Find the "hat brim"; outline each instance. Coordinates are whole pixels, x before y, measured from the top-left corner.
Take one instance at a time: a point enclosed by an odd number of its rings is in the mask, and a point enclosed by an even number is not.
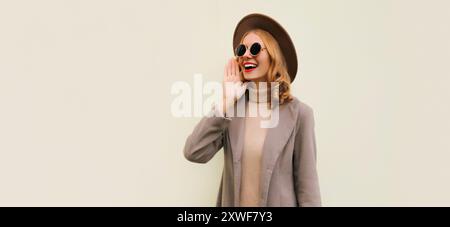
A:
[[[233,50],[239,45],[243,35],[244,35],[249,31],[255,29],[261,29],[270,33],[276,40],[281,49],[283,55],[287,65],[287,69],[292,83],[296,76],[298,65],[297,57],[295,47],[289,35],[283,27],[277,22],[271,18],[265,15],[256,13],[245,16],[237,25],[234,32],[233,41]]]

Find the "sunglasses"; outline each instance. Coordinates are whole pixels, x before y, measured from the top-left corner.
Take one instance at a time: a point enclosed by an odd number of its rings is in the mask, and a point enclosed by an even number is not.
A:
[[[250,54],[253,56],[257,56],[261,51],[263,49],[259,43],[256,42],[252,44],[249,50],[250,50]],[[235,50],[235,52],[236,56],[240,57],[244,55],[246,52],[247,48],[244,44],[240,44]]]

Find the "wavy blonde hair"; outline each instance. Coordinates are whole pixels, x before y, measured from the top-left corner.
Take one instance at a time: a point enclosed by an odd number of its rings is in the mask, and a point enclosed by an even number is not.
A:
[[[270,60],[270,64],[267,75],[267,82],[274,82],[278,82],[279,86],[279,100],[280,104],[283,104],[289,102],[293,99],[290,88],[291,82],[290,77],[287,70],[287,65],[278,43],[272,35],[266,31],[259,29],[254,29],[249,31],[243,35],[240,42],[242,43],[244,39],[248,34],[253,32],[261,38],[269,55]],[[271,89],[268,90],[271,91]]]

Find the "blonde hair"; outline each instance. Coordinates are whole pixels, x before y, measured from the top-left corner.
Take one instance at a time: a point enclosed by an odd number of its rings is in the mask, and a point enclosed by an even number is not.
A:
[[[259,29],[255,29],[249,31],[243,35],[241,39],[241,44],[244,38],[250,33],[254,33],[259,36],[265,45],[265,47],[269,55],[270,63],[267,75],[267,82],[278,82],[279,86],[279,100],[280,104],[286,103],[292,100],[293,98],[290,92],[290,88],[291,82],[290,77],[287,70],[287,65],[278,43],[272,35],[266,31]]]

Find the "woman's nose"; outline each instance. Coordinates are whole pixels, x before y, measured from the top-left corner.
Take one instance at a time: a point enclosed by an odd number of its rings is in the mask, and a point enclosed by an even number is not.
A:
[[[247,48],[243,56],[243,57],[249,59],[254,57],[250,54],[250,50],[248,49]]]

